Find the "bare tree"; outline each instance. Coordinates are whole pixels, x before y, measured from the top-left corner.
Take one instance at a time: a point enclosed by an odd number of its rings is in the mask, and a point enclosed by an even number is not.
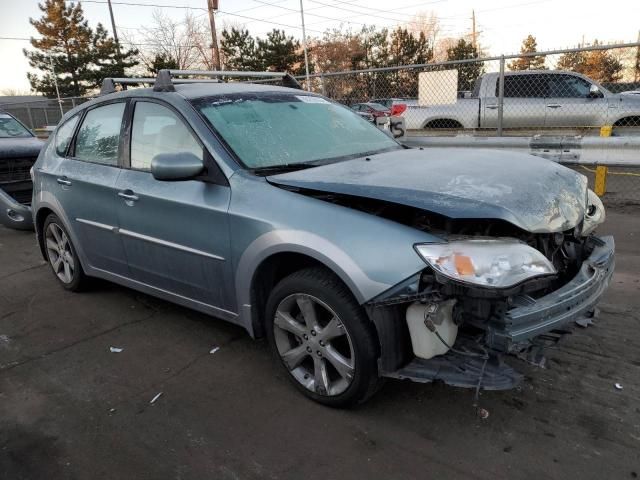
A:
[[[153,71],[157,57],[176,63],[178,69],[212,69],[210,38],[206,23],[190,13],[187,13],[182,21],[176,21],[166,15],[159,10],[155,10],[152,15],[152,21],[150,26],[140,28],[136,37],[137,41],[127,38],[130,42],[140,45],[139,60],[149,71]]]
[[[435,45],[438,39],[438,36],[440,32],[440,22],[435,12],[418,12],[406,25],[407,30],[417,36],[422,32],[429,41],[431,45]]]

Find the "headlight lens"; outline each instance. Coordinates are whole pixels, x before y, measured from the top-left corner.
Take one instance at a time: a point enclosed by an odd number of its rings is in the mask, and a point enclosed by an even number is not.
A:
[[[586,236],[593,232],[598,225],[602,224],[605,220],[605,210],[601,199],[590,189],[587,190],[587,202],[586,209],[582,231],[582,235]]]
[[[436,271],[455,280],[490,287],[502,288],[509,287],[529,278],[556,273],[554,266],[543,254],[531,247],[515,239],[472,239],[439,244],[420,244],[415,247],[420,256]]]

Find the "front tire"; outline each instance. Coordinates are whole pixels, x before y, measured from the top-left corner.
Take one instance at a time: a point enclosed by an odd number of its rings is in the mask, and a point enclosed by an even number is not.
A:
[[[335,407],[347,407],[364,401],[374,393],[380,384],[377,368],[378,345],[373,326],[346,286],[331,272],[322,268],[308,268],[294,273],[280,281],[272,291],[267,302],[266,330],[272,352],[290,380],[305,396],[325,405]]]
[[[76,250],[66,229],[60,219],[54,214],[50,214],[46,219],[44,223],[42,234],[48,261],[53,273],[62,286],[66,289],[72,291],[81,291],[86,287],[88,280],[81,266]]]

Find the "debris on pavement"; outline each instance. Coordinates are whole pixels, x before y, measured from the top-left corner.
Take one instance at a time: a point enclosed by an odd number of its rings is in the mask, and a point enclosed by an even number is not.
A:
[[[215,347],[211,349],[209,353],[212,354],[216,353],[220,348],[221,347]]]
[[[620,383],[615,383],[615,385],[614,385],[617,390],[622,390],[624,388],[622,384]]]
[[[110,348],[110,352],[113,353],[121,353],[124,349],[119,347],[115,347],[111,346]]]
[[[484,420],[485,418],[486,420],[489,416],[489,411],[483,408],[479,408],[477,411],[478,417]]]
[[[163,392],[159,392],[158,394],[153,397],[149,403],[152,404],[153,404],[162,396]]]
[[[586,317],[581,317],[577,319],[576,318],[575,322],[577,325],[583,328],[587,328],[588,326],[593,325],[593,323],[592,318]]]

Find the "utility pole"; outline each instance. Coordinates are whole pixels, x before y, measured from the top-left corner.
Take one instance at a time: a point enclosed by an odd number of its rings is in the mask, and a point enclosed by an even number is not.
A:
[[[473,47],[477,50],[477,40],[476,23],[475,10],[472,10],[472,43]]]
[[[302,28],[304,57],[305,61],[306,81],[307,90],[310,91],[309,65],[308,58],[306,35],[304,16],[303,4],[303,0],[300,0],[300,8]]]
[[[108,8],[109,10],[112,27],[112,31],[116,46],[116,50],[119,57],[121,55],[119,42],[117,34],[116,26],[112,7],[111,0],[107,0]]]
[[[218,45],[216,29],[215,20],[215,11],[218,10],[218,0],[207,0],[208,12],[210,24],[212,40],[211,48],[212,50],[212,62],[214,70],[221,70],[220,54]]]

